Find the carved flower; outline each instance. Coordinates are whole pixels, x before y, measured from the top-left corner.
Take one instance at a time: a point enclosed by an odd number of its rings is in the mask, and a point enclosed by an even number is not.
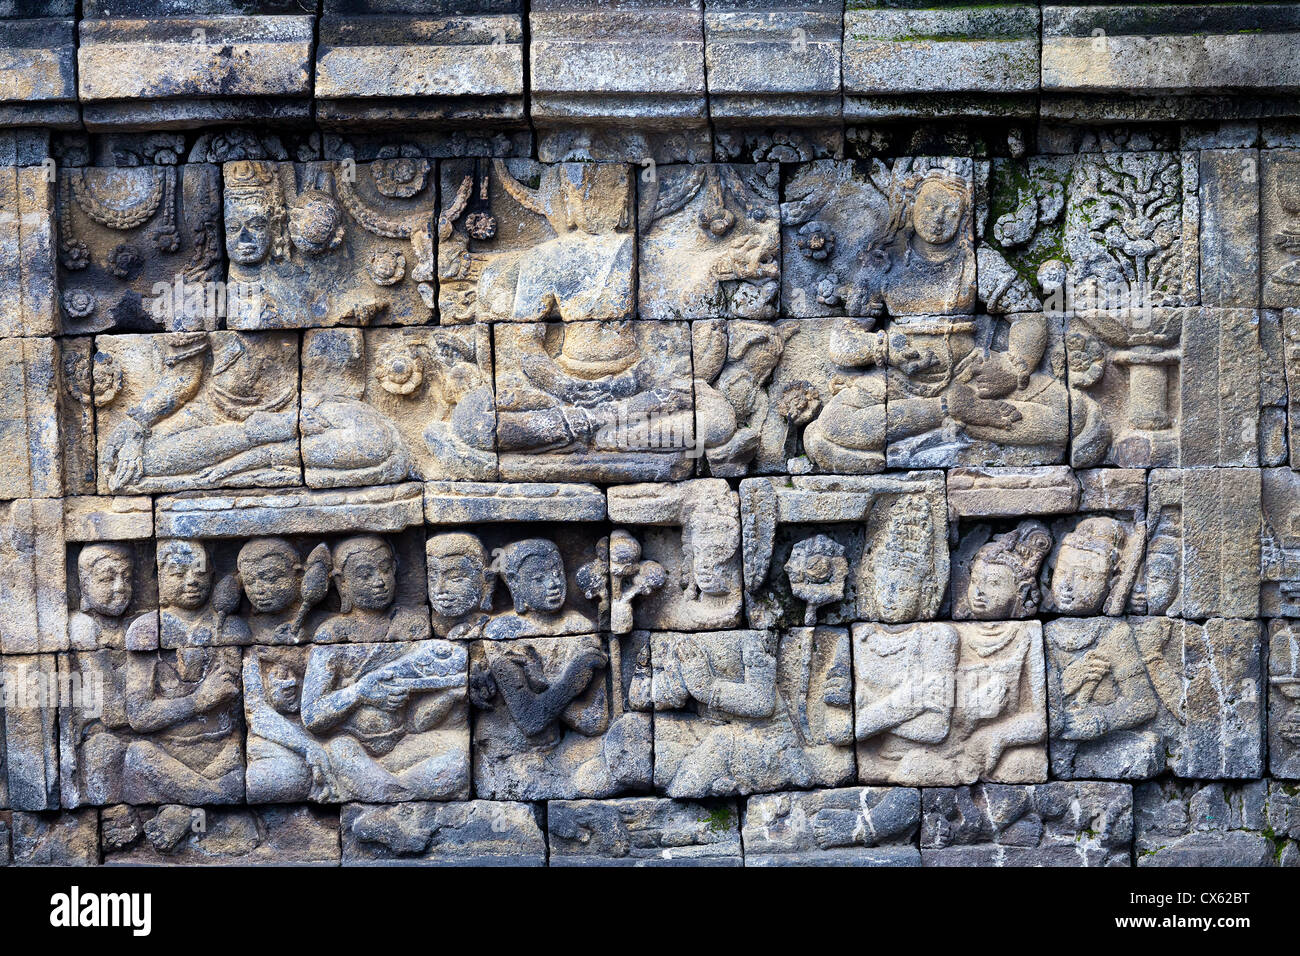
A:
[[[65,291],[62,297],[62,305],[69,316],[74,319],[84,319],[89,317],[94,311],[96,304],[95,296],[86,290],[78,289]]]
[[[819,304],[832,307],[842,306],[843,301],[837,287],[839,282],[838,275],[833,273],[821,279],[818,285],[817,294],[817,300]]]
[[[87,244],[80,240],[72,240],[63,244],[60,258],[65,268],[71,271],[77,271],[83,269],[89,264],[90,258]]]
[[[92,400],[92,386],[90,365],[88,357],[80,351],[66,351],[62,355],[63,385],[65,390],[72,399],[82,405],[89,405]]]
[[[822,408],[822,401],[819,391],[808,382],[794,382],[786,388],[777,402],[778,413],[792,424],[798,426],[808,424]]]
[[[496,235],[497,223],[495,217],[490,214],[482,212],[475,212],[469,214],[464,221],[466,232],[473,238],[479,240],[489,240]]]
[[[423,371],[421,363],[416,355],[406,347],[396,347],[387,351],[381,356],[375,372],[376,378],[382,388],[390,394],[406,396],[414,392],[423,382]]]
[[[1066,335],[1066,343],[1071,387],[1088,388],[1099,380],[1105,371],[1107,358],[1104,346],[1095,337],[1076,331],[1072,331]]]
[[[814,220],[803,225],[798,231],[796,243],[801,253],[807,258],[819,261],[825,260],[834,251],[836,239],[832,230],[823,222]]]
[[[406,261],[404,255],[400,252],[377,250],[372,254],[368,269],[370,277],[379,286],[389,286],[395,284],[404,278],[406,271]]]
[[[123,370],[114,357],[106,353],[96,351],[94,358],[93,391],[93,403],[98,408],[104,407],[113,401],[121,390],[123,383]]]
[[[406,157],[376,160],[372,165],[372,175],[377,189],[382,195],[393,198],[411,198],[424,188],[430,167],[429,161],[425,159]]]
[[[118,245],[110,254],[107,261],[108,268],[115,276],[121,279],[133,278],[143,265],[144,260],[142,255],[131,245],[124,243]]]

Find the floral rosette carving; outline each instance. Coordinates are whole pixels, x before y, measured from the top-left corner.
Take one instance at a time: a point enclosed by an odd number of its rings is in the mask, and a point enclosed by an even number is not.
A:
[[[390,394],[401,396],[410,396],[422,385],[424,377],[423,365],[418,355],[406,346],[395,346],[384,351],[379,358],[375,372],[375,376],[381,388]]]
[[[425,187],[430,167],[429,161],[425,159],[406,157],[396,157],[388,159],[376,160],[371,167],[373,179],[378,192],[386,197],[404,199],[413,197]]]

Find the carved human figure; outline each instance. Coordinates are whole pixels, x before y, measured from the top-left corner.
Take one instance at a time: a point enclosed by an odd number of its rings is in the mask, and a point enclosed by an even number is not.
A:
[[[773,373],[781,358],[785,342],[799,329],[796,325],[777,327],[756,323],[734,321],[729,323],[720,321],[697,322],[693,329],[696,386],[695,399],[698,437],[713,475],[724,477],[742,475],[758,450],[769,415],[771,404],[767,389]]]
[[[243,732],[241,706],[241,651],[234,647],[186,647],[175,650],[130,655],[125,678],[126,710],[131,729],[137,735],[127,746],[124,767],[124,789],[128,803],[180,803],[190,805],[242,802],[244,792]]]
[[[904,496],[891,503],[885,502],[885,519],[865,560],[866,574],[858,593],[865,591],[868,605],[878,620],[894,623],[913,621],[932,616],[937,612],[943,586],[936,578],[934,552],[937,530],[929,504],[922,498]]]
[[[668,355],[675,344],[655,329],[648,331],[653,348],[645,350],[635,322],[566,322],[551,333],[559,338],[558,354],[553,356],[547,341],[547,325],[530,325],[511,331],[519,339],[513,345],[521,374],[519,386],[502,394],[498,385],[497,448],[502,452],[571,452],[591,449],[614,452],[626,450],[629,425],[653,421],[661,433],[690,436],[692,399],[689,375],[678,375]]]
[[[297,376],[285,372],[297,363],[289,349],[297,345],[277,335],[257,335],[232,332],[188,332],[152,337],[161,344],[164,371],[158,382],[117,422],[105,441],[102,458],[110,491],[166,489],[182,478],[195,484],[282,485],[295,479],[300,466],[298,449]]]
[[[340,789],[324,747],[303,728],[300,715],[305,649],[259,648],[245,652],[243,675],[248,736],[246,780],[248,801],[262,803],[289,803],[301,801],[332,802],[340,799]]]
[[[829,357],[847,373],[833,377],[830,383],[831,396],[816,418],[807,424],[803,437],[804,448],[810,459],[829,473],[867,473],[883,469],[886,427],[886,387],[882,376],[865,374],[869,369],[887,367],[888,344],[884,333],[871,331],[871,322],[859,319],[846,319],[830,334]]]
[[[438,640],[413,643],[315,645],[310,649],[301,696],[302,726],[324,746],[338,791],[346,799],[369,802],[466,797],[469,770],[464,718],[467,655],[464,649]]]
[[[969,616],[978,620],[1006,620],[1030,618],[1036,615],[1042,603],[1038,577],[1041,566],[1051,547],[1051,534],[1041,522],[1034,520],[1022,521],[1012,532],[997,535],[976,552],[971,562],[966,600]]]
[[[1151,777],[1165,769],[1168,740],[1155,720],[1160,711],[1159,699],[1148,673],[1147,651],[1156,651],[1151,660],[1158,677],[1164,662],[1164,646],[1151,642],[1152,633],[1143,635],[1150,647],[1139,648],[1132,621],[1121,619],[1103,618],[1083,621],[1058,620],[1047,626],[1051,711],[1052,761],[1055,769],[1081,776],[1088,773],[1125,777]],[[1156,620],[1150,623],[1167,630],[1169,622]]]
[[[305,567],[295,546],[281,537],[255,538],[241,548],[236,561],[240,583],[253,609],[248,622],[256,644],[297,644],[306,640],[306,617],[315,601],[304,600]]]
[[[1102,614],[1120,571],[1120,563],[1126,539],[1124,528],[1117,519],[1106,517],[1089,517],[1080,522],[1077,527],[1063,538],[1052,575],[1050,588],[1053,608],[1060,613],[1077,616],[1092,616]]]
[[[855,626],[856,734],[859,741],[859,774],[862,781],[922,785],[952,785],[990,779],[1006,782],[1033,782],[1046,772],[1042,745],[1047,735],[1041,632],[1036,624],[1012,622],[953,624],[929,622],[907,626],[863,625]]]
[[[378,535],[360,535],[343,540],[333,550],[333,577],[340,600],[340,612],[331,615],[316,629],[313,639],[317,644],[426,640],[430,635],[430,625],[426,614],[395,603],[397,584],[397,558],[392,546]]]
[[[682,559],[680,584],[687,602],[702,605],[701,612],[713,607],[717,614],[727,615],[740,589],[739,553],[740,549],[740,524],[730,500],[722,495],[719,499],[703,496],[696,500],[685,502],[682,530]]]
[[[568,593],[568,587],[563,560],[555,543],[546,539],[533,538],[510,543],[501,549],[497,557],[498,570],[508,589],[513,603],[513,613],[496,617],[485,627],[485,636],[491,640],[570,633],[589,628],[590,622],[577,610],[564,608]]]
[[[125,615],[134,594],[134,561],[131,549],[125,545],[110,543],[92,543],[84,545],[78,555],[77,565],[80,607],[69,615],[69,636],[71,648],[81,650],[134,647],[141,650],[151,644],[136,642],[137,635],[143,638],[149,623],[144,615],[128,622]]]
[[[159,576],[160,632],[163,647],[250,644],[252,633],[247,623],[234,615],[238,609],[240,598],[238,583],[232,578],[223,579],[214,590],[211,559],[205,545],[197,540],[172,539],[159,542],[157,553]]]
[[[429,598],[432,606],[434,634],[441,638],[468,640],[481,638],[489,618],[494,580],[484,547],[477,536],[464,533],[446,533],[429,537],[426,546],[426,560]]]
[[[224,219],[227,254],[232,261],[245,266],[258,266],[270,257],[283,260],[288,254],[285,230],[287,215],[282,191],[271,167],[261,163],[238,161],[227,165],[224,172]]]
[[[990,442],[997,445],[1039,450],[1037,457],[1058,458],[1068,435],[1068,404],[1065,384],[1051,371],[1038,371],[1049,344],[1049,317],[1042,313],[1010,316],[1005,350],[976,348],[976,322],[952,318],[909,319],[897,324],[890,338],[889,361],[891,374],[888,413],[888,439],[891,445],[904,442],[909,455],[916,455],[928,442],[961,440]]]
[[[335,487],[355,487],[400,481],[410,477],[413,457],[396,425],[363,399],[366,388],[365,341],[361,330],[338,328],[314,331],[305,337],[303,352],[303,392],[300,429],[303,464],[308,470],[311,484]]]
[[[848,569],[844,546],[825,535],[820,534],[802,540],[795,544],[784,567],[794,596],[806,603],[804,624],[809,627],[816,623],[818,609],[824,605],[844,600]]]
[[[1142,577],[1142,588],[1146,601],[1146,612],[1151,615],[1165,615],[1176,618],[1181,615],[1180,593],[1181,589],[1182,541],[1179,531],[1163,520],[1158,522],[1146,549],[1144,573]]]

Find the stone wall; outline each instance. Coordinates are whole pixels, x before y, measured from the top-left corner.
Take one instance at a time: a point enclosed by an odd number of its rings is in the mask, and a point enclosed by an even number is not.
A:
[[[156,0],[0,0],[0,866],[72,863],[1084,865],[1294,864],[1300,861],[1300,413],[1289,390],[1300,356],[1300,4],[928,4],[895,0]]]

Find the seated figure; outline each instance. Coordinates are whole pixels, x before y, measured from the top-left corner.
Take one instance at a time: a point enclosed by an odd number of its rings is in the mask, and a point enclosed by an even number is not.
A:
[[[113,543],[91,543],[83,546],[77,560],[80,607],[69,616],[69,636],[72,650],[84,650],[133,648],[143,650],[156,646],[156,633],[151,626],[152,615],[142,615],[129,623],[125,616],[134,594],[134,568],[132,552],[127,546]]]
[[[243,645],[253,642],[249,625],[233,614],[238,608],[240,596],[236,582],[229,578],[221,581],[214,594],[212,561],[204,544],[199,541],[175,539],[159,542],[157,554],[159,571],[160,631],[163,646]]]
[[[430,637],[430,625],[426,614],[394,603],[397,585],[397,560],[391,544],[376,535],[363,535],[346,539],[335,547],[333,552],[334,578],[340,601],[340,611],[330,616],[316,629],[314,643],[362,643],[388,641],[422,641]]]

